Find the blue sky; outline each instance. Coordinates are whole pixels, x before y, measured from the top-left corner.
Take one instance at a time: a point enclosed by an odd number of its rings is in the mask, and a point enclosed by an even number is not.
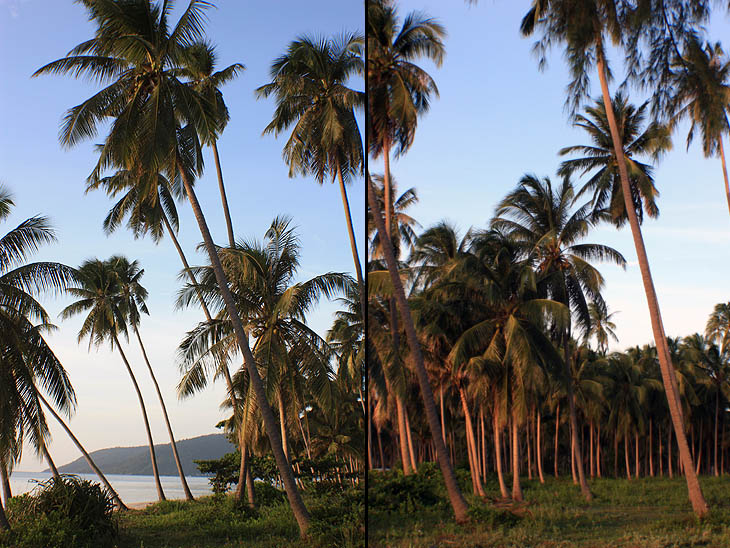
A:
[[[390,164],[401,190],[415,186],[421,201],[410,212],[425,228],[445,218],[460,228],[463,234],[470,226],[485,227],[493,214],[496,203],[515,186],[525,172],[550,177],[555,183],[559,148],[588,142],[583,131],[572,127],[563,107],[568,76],[560,48],[552,50],[546,71],[540,72],[531,50],[534,40],[521,38],[517,28],[530,3],[483,1],[472,7],[465,2],[444,2],[433,0],[403,0],[398,3],[401,16],[412,10],[421,10],[440,21],[448,31],[446,60],[440,69],[425,61],[421,65],[435,78],[441,97],[433,101],[431,109],[419,122],[414,145],[406,155]],[[697,143],[685,152],[686,125],[674,135],[674,149],[656,166],[655,181],[661,195],[659,199],[660,218],[644,222],[643,231],[667,334],[674,337],[702,331],[714,304],[730,299],[728,284],[730,224],[719,159],[704,159]],[[599,266],[606,279],[605,298],[615,317],[620,342],[612,345],[612,350],[652,341],[650,324],[630,230],[605,226],[590,233],[586,241],[611,245],[623,253],[629,263],[626,272],[614,265]],[[724,12],[717,10],[709,33],[714,42],[728,35],[729,25]],[[371,161],[370,172],[382,173],[382,160]],[[601,93],[596,75],[591,75],[593,96]],[[631,90],[631,101],[640,104],[646,97]],[[620,66],[614,63],[613,69],[619,79]]]
[[[197,310],[175,311],[174,304],[181,261],[168,238],[156,245],[150,239],[135,240],[124,229],[107,238],[100,227],[112,203],[103,193],[84,194],[84,181],[94,165],[93,142],[100,142],[104,135],[67,151],[61,148],[56,137],[63,113],[99,89],[95,84],[63,77],[45,76],[31,80],[31,73],[93,35],[83,7],[71,1],[0,0],[0,121],[0,180],[14,195],[17,208],[2,228],[3,233],[34,214],[49,215],[60,241],[36,254],[36,260],[53,260],[75,266],[90,257],[106,258],[119,252],[139,261],[145,270],[143,283],[149,292],[150,317],[143,319],[142,331],[170,413],[173,429],[178,439],[209,433],[224,415],[218,408],[225,393],[221,384],[181,403],[174,392],[179,376],[174,354],[180,339],[203,315]],[[254,89],[267,82],[270,63],[284,52],[289,42],[301,34],[333,35],[346,31],[364,31],[362,2],[319,1],[311,3],[290,0],[273,2],[220,1],[208,12],[207,35],[217,46],[219,68],[238,61],[246,65],[245,73],[222,89],[232,118],[218,145],[236,236],[261,239],[273,218],[281,213],[292,216],[302,242],[301,280],[329,271],[354,272],[338,188],[328,183],[320,186],[310,178],[290,179],[281,155],[285,137],[260,136],[273,113],[273,100],[255,100]],[[78,410],[70,425],[88,449],[146,443],[137,400],[120,358],[106,346],[87,353],[87,344],[75,342],[81,319],[64,321],[48,340],[69,372],[78,396]],[[195,186],[215,240],[225,244],[226,236],[212,157],[206,154],[207,171]],[[132,344],[125,348],[144,392],[156,444],[168,442],[158,405],[138,348]],[[201,238],[188,203],[178,204],[181,220],[180,239],[191,264],[202,264],[206,257],[194,251]],[[57,463],[65,463],[80,456],[62,431],[52,423],[53,442],[50,449]],[[361,180],[348,188],[356,233],[364,235],[364,194]],[[336,304],[324,302],[310,317],[310,324],[322,335],[328,330]],[[70,300],[47,297],[42,301],[54,317]],[[18,469],[33,470],[45,467],[28,450]],[[179,1],[174,20],[187,2]],[[364,236],[359,243],[362,257]],[[361,81],[352,84],[362,90]]]

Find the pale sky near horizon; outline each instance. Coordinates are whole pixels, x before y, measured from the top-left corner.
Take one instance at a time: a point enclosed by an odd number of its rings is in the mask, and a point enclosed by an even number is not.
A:
[[[568,75],[559,45],[549,54],[547,70],[540,72],[531,50],[534,38],[522,39],[518,26],[530,2],[483,1],[471,6],[461,1],[399,0],[398,9],[401,17],[417,9],[440,21],[448,32],[445,61],[440,69],[425,61],[421,65],[435,78],[441,97],[433,99],[431,109],[419,122],[413,147],[390,165],[401,191],[415,186],[421,201],[409,211],[425,229],[446,218],[464,233],[471,227],[486,228],[498,201],[516,186],[523,173],[534,173],[558,183],[556,172],[561,160],[557,153],[561,147],[590,143],[584,131],[572,127],[563,108]],[[655,168],[655,182],[661,194],[658,200],[660,217],[644,221],[643,231],[667,336],[683,336],[702,331],[715,303],[730,301],[727,272],[730,265],[730,222],[719,158],[704,159],[698,135],[687,153],[685,149],[686,125],[673,135],[674,148]],[[619,231],[608,225],[592,231],[584,241],[611,245],[622,253],[629,263],[625,271],[614,265],[598,265],[606,280],[604,295],[616,323],[619,342],[610,344],[611,351],[652,341],[651,326],[629,226]],[[727,13],[717,9],[708,35],[713,42],[730,36]],[[382,173],[382,159],[370,162],[370,173]],[[591,77],[593,97],[601,93],[595,72]],[[645,100],[633,89],[629,95],[635,105]],[[613,65],[617,81],[622,81],[619,65]]]
[[[143,318],[141,332],[161,386],[177,440],[215,432],[215,424],[227,415],[218,409],[226,391],[220,383],[181,403],[174,392],[179,376],[174,354],[181,339],[203,316],[198,309],[175,311],[174,300],[181,283],[176,279],[182,264],[168,238],[156,245],[148,238],[136,241],[123,229],[106,238],[101,225],[112,203],[102,192],[84,194],[84,181],[95,163],[93,147],[105,134],[69,150],[62,149],[56,137],[63,113],[98,90],[98,85],[66,77],[29,78],[34,71],[92,36],[93,29],[82,6],[71,1],[0,0],[0,182],[14,194],[16,209],[0,229],[1,234],[36,213],[49,216],[58,234],[59,243],[44,247],[33,260],[52,260],[76,266],[86,259],[121,253],[141,262],[151,316]],[[308,3],[291,0],[263,3],[218,0],[216,9],[208,10],[207,37],[217,45],[219,68],[241,61],[247,67],[243,74],[222,89],[232,117],[218,145],[237,238],[261,238],[274,217],[281,214],[292,216],[303,244],[299,280],[330,271],[354,273],[339,191],[329,182],[320,187],[312,178],[291,178],[280,154],[286,137],[260,136],[273,113],[274,99],[256,101],[253,90],[268,81],[270,63],[284,52],[289,42],[303,34],[331,36],[346,31],[364,32],[363,2],[326,0]],[[76,343],[81,318],[61,322],[57,315],[70,299],[41,298],[60,329],[47,338],[69,373],[79,405],[70,425],[88,451],[109,447],[147,444],[135,392],[118,354],[106,346],[87,352],[88,342]],[[207,171],[195,186],[215,240],[225,244],[226,235],[212,158],[206,150]],[[143,390],[155,443],[169,443],[157,400],[136,343],[124,346]],[[191,264],[203,264],[208,258],[194,249],[202,239],[188,203],[177,204],[181,219],[180,239]],[[49,449],[59,465],[81,456],[66,435],[49,416],[53,439]],[[364,194],[361,179],[348,189],[361,258],[364,251]],[[325,301],[310,316],[310,325],[324,336],[338,304]],[[45,467],[27,447],[17,470],[39,470]],[[187,2],[179,0],[174,13],[174,22]],[[362,90],[362,81],[352,84]]]

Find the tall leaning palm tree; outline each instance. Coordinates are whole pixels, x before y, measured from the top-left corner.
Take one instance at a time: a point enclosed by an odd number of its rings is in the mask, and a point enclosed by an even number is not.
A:
[[[712,44],[708,42],[704,46],[696,35],[689,35],[685,41],[684,53],[681,59],[676,61],[673,84],[675,89],[668,107],[671,114],[670,122],[674,125],[684,119],[689,119],[690,127],[687,137],[687,148],[691,144],[696,129],[700,130],[702,141],[702,149],[705,157],[720,156],[725,186],[726,198],[730,210],[730,184],[728,177],[723,141],[723,137],[730,132],[728,117],[730,110],[730,64],[719,42]]]
[[[406,297],[392,245],[386,241],[382,248],[394,292],[395,298],[400,316],[403,323],[411,353],[412,361],[417,377],[436,454],[444,479],[445,484],[457,522],[464,522],[468,520],[468,506],[458,486],[452,465],[442,436],[442,432],[428,375],[424,364],[423,355],[411,314],[411,310]],[[383,214],[378,202],[373,182],[366,169],[366,185],[368,206],[372,211],[372,216],[378,231],[382,234],[387,234]]]
[[[613,248],[601,244],[585,243],[583,239],[599,218],[591,212],[591,203],[576,208],[576,197],[571,183],[567,179],[554,190],[549,178],[539,179],[533,175],[526,175],[520,181],[519,186],[502,200],[497,207],[496,216],[492,221],[492,227],[505,231],[522,249],[523,254],[534,264],[539,277],[538,285],[543,295],[568,307],[577,321],[578,325],[586,335],[590,328],[589,301],[603,302],[600,293],[603,283],[603,276],[588,262],[592,260],[609,260],[622,266],[626,265],[623,256]],[[579,437],[573,383],[568,381],[567,390],[571,427],[571,446],[576,458],[576,464],[582,492],[589,501],[591,494],[586,481]],[[559,345],[564,349],[565,379],[571,379],[571,355],[570,351],[571,325],[569,320],[559,338]]]
[[[86,77],[109,85],[68,112],[61,130],[60,141],[67,147],[96,135],[101,121],[112,120],[110,130],[99,152],[99,159],[89,178],[92,183],[100,179],[104,170],[111,166],[127,169],[139,168],[150,173],[163,173],[170,180],[179,175],[200,230],[240,347],[289,502],[303,536],[307,533],[310,517],[295,483],[291,466],[284,455],[275,417],[267,400],[265,388],[258,373],[244,326],[240,318],[204,214],[193,187],[194,177],[203,174],[200,135],[210,135],[215,128],[209,126],[216,123],[215,106],[177,77],[183,49],[203,38],[205,10],[213,5],[205,0],[191,0],[175,25],[168,21],[173,2],[167,0],[162,6],[147,0],[135,0],[123,3],[87,0],[83,3],[97,27],[94,37],[71,50],[68,56],[43,66],[35,74],[69,74]],[[229,393],[236,394],[233,385],[229,383]]]
[[[716,343],[720,348],[721,352],[724,353],[730,350],[730,302],[726,303],[720,303],[716,304],[707,322],[706,327],[705,336]]]
[[[348,80],[355,74],[362,73],[362,60],[360,53],[363,37],[357,34],[345,34],[338,38],[328,39],[305,36],[293,41],[285,54],[275,60],[270,71],[272,82],[256,89],[258,97],[276,96],[276,108],[273,119],[264,130],[264,134],[271,133],[275,135],[293,126],[292,132],[284,148],[283,156],[290,169],[289,174],[313,175],[318,183],[323,184],[325,179],[338,180],[359,290],[363,318],[366,314],[365,287],[345,184],[363,173],[363,150],[361,136],[355,116],[355,109],[364,106],[364,93],[348,88]]]
[[[211,43],[202,40],[193,43],[183,49],[183,54],[181,58],[182,69],[181,74],[189,80],[189,84],[206,100],[213,106],[213,114],[215,118],[211,123],[203,126],[210,130],[207,134],[201,134],[201,140],[212,148],[214,157],[219,188],[227,230],[229,243],[232,248],[235,244],[234,234],[230,212],[224,184],[217,143],[221,133],[227,124],[230,118],[220,87],[233,79],[246,68],[242,63],[235,63],[219,71],[214,71],[217,59],[215,48]]]
[[[88,336],[90,349],[92,344],[99,346],[108,340],[113,348],[118,350],[132,382],[139,401],[147,437],[153,474],[159,500],[166,500],[159,476],[155,451],[146,408],[138,383],[119,341],[119,334],[127,336],[128,313],[127,308],[128,304],[122,292],[121,283],[114,266],[110,261],[102,261],[98,259],[92,259],[84,262],[76,271],[77,285],[69,288],[67,292],[79,299],[62,310],[61,317],[67,319],[80,314],[87,313],[78,335],[79,343]]]
[[[628,163],[625,156],[625,144],[612,104],[608,84],[610,72],[607,61],[607,40],[611,40],[617,47],[623,45],[623,40],[628,23],[622,19],[622,14],[615,0],[587,0],[579,3],[569,0],[533,0],[531,8],[522,20],[521,31],[523,35],[528,36],[538,32],[542,34],[542,51],[546,51],[551,44],[559,43],[565,45],[565,54],[573,79],[568,87],[568,103],[574,113],[586,96],[590,70],[595,66],[598,75],[621,186],[625,207],[636,251],[648,305],[654,339],[656,344],[662,377],[671,417],[685,471],[690,501],[696,514],[700,516],[707,514],[708,508],[697,479],[685,433],[677,381],[666,340],[658,300],[651,273],[647,254],[635,205],[632,201],[632,189]]]
[[[147,295],[147,291],[140,283],[144,270],[140,268],[137,261],[130,261],[124,256],[116,255],[107,260],[118,278],[120,292],[123,300],[121,305],[125,308],[128,323],[132,328],[136,337],[155,388],[162,411],[168,433],[175,462],[186,499],[193,500],[193,496],[188,486],[180,459],[165,403],[139,331],[139,325],[142,313],[150,315],[145,302]]]
[[[368,91],[367,146],[371,155],[376,158],[382,154],[384,159],[385,219],[386,233],[390,234],[392,207],[390,187],[390,153],[394,147],[396,157],[406,152],[413,142],[419,116],[428,111],[431,95],[438,96],[438,89],[432,77],[414,62],[420,58],[425,57],[440,66],[445,55],[443,39],[446,35],[444,27],[437,21],[419,12],[409,13],[400,25],[395,5],[385,0],[367,0],[367,73]]]

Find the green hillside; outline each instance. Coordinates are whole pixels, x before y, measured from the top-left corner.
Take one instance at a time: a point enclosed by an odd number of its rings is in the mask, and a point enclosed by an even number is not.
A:
[[[129,447],[117,447],[98,450],[91,453],[93,460],[104,474],[151,475],[152,471],[148,445]],[[211,434],[193,438],[175,441],[185,474],[191,476],[202,476],[193,461],[199,459],[218,459],[226,453],[234,451],[235,447],[221,434]],[[171,444],[155,444],[159,471],[161,475],[178,475],[173,456]],[[81,457],[75,461],[58,467],[60,472],[77,474],[86,473],[93,473],[84,459]]]

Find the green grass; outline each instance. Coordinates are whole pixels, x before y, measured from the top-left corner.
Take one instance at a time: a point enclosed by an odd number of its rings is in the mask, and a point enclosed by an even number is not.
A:
[[[364,547],[363,491],[351,490],[347,492],[317,495],[305,494],[303,499],[313,517],[309,538],[305,541],[300,540],[298,527],[286,501],[278,502],[253,512],[247,509],[237,508],[231,497],[222,496],[201,498],[193,502],[169,501],[154,504],[142,510],[132,510],[119,514],[119,537],[116,542],[116,548],[266,548],[310,546],[315,547]]]
[[[455,524],[438,478],[427,481],[440,498],[435,504],[429,498],[401,501],[397,508],[372,491],[368,513],[368,545],[372,547],[417,548],[512,546],[517,547],[566,547],[571,546],[594,547],[730,547],[730,478],[699,478],[711,511],[710,516],[701,522],[694,517],[687,496],[686,484],[683,478],[647,478],[630,481],[623,479],[600,479],[589,481],[595,499],[589,503],[581,497],[579,488],[568,478],[559,480],[547,479],[544,486],[537,481],[526,481],[522,484],[526,503],[519,506],[504,505],[495,501],[499,492],[495,477],[487,481],[486,492],[496,498],[486,501],[469,496],[472,518],[469,524],[461,526]],[[387,488],[389,496],[398,491],[392,484]],[[377,490],[383,482],[377,479],[373,483]]]

